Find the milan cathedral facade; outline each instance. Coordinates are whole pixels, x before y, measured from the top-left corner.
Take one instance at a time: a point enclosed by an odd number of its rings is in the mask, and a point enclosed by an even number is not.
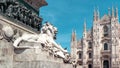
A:
[[[84,23],[84,28],[83,35],[82,39],[78,40],[77,41],[76,34],[74,31],[72,32],[71,45],[71,54],[72,60],[73,58],[76,62],[77,66],[81,66],[83,68],[120,68],[120,26],[119,21],[118,8],[114,9],[113,7],[111,11],[109,8],[108,13],[109,14],[106,14],[102,17],[100,19],[99,15],[99,11],[98,10],[94,10],[93,22],[93,26],[92,26],[91,30],[87,31],[86,27],[86,23]]]

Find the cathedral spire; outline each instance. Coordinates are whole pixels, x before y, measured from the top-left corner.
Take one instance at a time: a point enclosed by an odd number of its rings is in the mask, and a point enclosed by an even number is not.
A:
[[[97,19],[98,21],[100,17],[98,16],[100,16],[99,13],[99,9],[97,7]]]
[[[119,18],[118,15],[118,8],[116,6],[116,13],[115,11],[116,16],[114,16],[118,19]]]
[[[94,10],[94,18],[93,16],[94,20],[95,21],[96,21],[97,13],[95,8]]]
[[[86,38],[86,31],[87,33],[86,24],[86,20],[84,20],[84,27],[83,38]]]
[[[72,36],[71,41],[76,41],[76,31],[74,30],[72,30]]]
[[[114,7],[112,7],[112,18],[114,18]]]
[[[84,32],[86,32],[86,20],[84,20]]]
[[[99,13],[99,9],[97,8],[98,9],[94,9],[94,21],[98,21],[100,17],[98,16],[100,16]]]
[[[108,16],[111,16],[110,8],[108,8]]]

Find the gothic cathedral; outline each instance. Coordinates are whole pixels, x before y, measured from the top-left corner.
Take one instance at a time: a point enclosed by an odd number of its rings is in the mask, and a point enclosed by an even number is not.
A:
[[[75,59],[76,64],[82,67],[83,68],[120,68],[120,26],[119,21],[118,8],[114,9],[113,7],[111,11],[109,8],[108,13],[109,14],[105,14],[101,19],[99,16],[99,12],[98,10],[94,10],[93,25],[91,29],[92,30],[87,31],[86,27],[86,23],[85,21],[84,26],[83,37],[79,40],[77,40],[76,36],[76,32],[74,31],[72,32],[71,45],[71,56],[74,61]]]

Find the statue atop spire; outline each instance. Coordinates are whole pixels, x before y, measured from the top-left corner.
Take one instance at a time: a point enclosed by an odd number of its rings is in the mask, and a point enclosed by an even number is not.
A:
[[[94,11],[94,21],[96,21],[97,13],[95,8]]]
[[[108,8],[108,16],[111,16],[110,8]]]
[[[76,37],[76,31],[74,30],[72,30],[72,36],[71,41],[76,41],[77,40]]]
[[[112,18],[114,18],[114,7],[112,7]]]
[[[99,15],[100,17],[99,13],[99,9],[97,7],[97,20],[99,20]]]
[[[98,21],[99,19],[99,12],[98,8],[96,9],[94,9],[94,21]]]
[[[84,20],[84,29],[83,34],[83,38],[86,38],[87,29],[86,28],[86,20]]]
[[[84,32],[86,32],[86,20],[84,20]]]
[[[115,11],[116,16],[114,16],[118,19],[119,18],[118,13],[118,8],[116,6],[116,13]]]

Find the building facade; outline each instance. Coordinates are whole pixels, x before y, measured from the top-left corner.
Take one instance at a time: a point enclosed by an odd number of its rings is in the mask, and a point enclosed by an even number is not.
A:
[[[92,26],[91,30],[87,31],[86,26],[86,21],[84,24],[84,28],[83,35],[82,39],[78,40],[77,41],[76,32],[74,31],[72,32],[71,45],[71,54],[72,60],[73,58],[76,62],[78,66],[79,65],[83,67],[81,68],[120,68],[120,26],[119,21],[118,8],[114,9],[113,7],[111,11],[109,8],[108,13],[109,14],[106,14],[102,17],[100,19],[99,12],[98,10],[94,10],[93,22],[93,26]]]

